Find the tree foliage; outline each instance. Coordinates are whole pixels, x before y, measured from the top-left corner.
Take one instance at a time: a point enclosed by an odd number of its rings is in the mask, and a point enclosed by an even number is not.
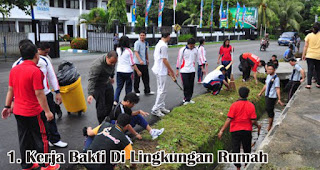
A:
[[[127,23],[128,21],[127,22],[126,5],[126,0],[109,0],[107,6],[108,25],[111,29],[112,24],[114,20],[119,20],[119,23]]]
[[[18,6],[17,7],[22,10],[27,14],[30,14],[31,7],[30,9],[31,4],[35,4],[36,2],[36,0],[4,0],[0,0],[0,12],[4,17],[10,15],[10,11],[14,6]]]
[[[92,24],[96,24],[107,23],[108,21],[108,14],[106,10],[102,8],[94,8],[92,9],[91,9],[89,13],[80,15],[79,19],[83,19],[86,20],[82,23]]]

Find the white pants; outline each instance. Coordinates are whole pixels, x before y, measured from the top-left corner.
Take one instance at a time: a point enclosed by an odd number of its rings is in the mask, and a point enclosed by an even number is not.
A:
[[[167,75],[157,75],[156,73],[157,85],[157,94],[155,104],[152,109],[152,111],[155,111],[165,107],[166,88],[166,85]]]

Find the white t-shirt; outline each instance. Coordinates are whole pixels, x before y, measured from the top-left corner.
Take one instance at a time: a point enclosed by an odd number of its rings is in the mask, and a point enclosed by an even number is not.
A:
[[[159,41],[155,47],[154,56],[154,64],[152,68],[152,71],[157,75],[168,75],[168,71],[166,66],[165,65],[163,61],[164,58],[168,59],[168,52],[167,54],[168,49],[168,45],[163,40],[159,40]]]
[[[198,52],[197,48],[193,48],[192,50],[187,47],[189,46],[185,46],[185,47],[180,48],[178,55],[177,62],[177,66],[176,64],[177,69],[180,69],[180,73],[190,73],[195,72],[195,65],[196,61],[199,65],[203,65],[202,64],[200,57],[198,56]]]
[[[224,76],[222,72],[219,70],[215,70],[211,72],[204,78],[204,79],[202,83],[208,83],[213,80],[217,80],[222,81],[224,80]]]
[[[202,63],[202,65],[206,63],[207,62],[206,55],[206,51],[204,47],[204,45],[203,47],[202,45],[198,47],[198,53],[200,60],[201,64],[198,65],[201,65]]]
[[[56,75],[54,71],[54,69],[49,58],[42,56],[40,56],[37,66],[39,67],[42,72],[44,76],[43,82],[44,88],[44,92],[46,95],[50,93],[51,91],[49,85],[49,81],[51,86],[55,91],[60,89],[58,81]],[[21,58],[18,59],[18,60],[13,63],[12,68],[22,63],[23,63],[23,59]]]
[[[133,53],[131,49],[129,48],[124,48],[124,51],[122,52],[121,48],[117,48],[118,60],[117,68],[117,72],[126,73],[132,73],[133,71],[133,70],[132,66],[135,65],[134,59],[133,57]]]

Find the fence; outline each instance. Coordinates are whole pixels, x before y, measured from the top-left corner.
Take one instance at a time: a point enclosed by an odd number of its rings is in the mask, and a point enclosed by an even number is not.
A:
[[[28,33],[24,33],[10,32],[0,32],[0,54],[3,55],[6,53],[6,55],[15,55],[20,54],[19,47],[18,45],[21,40],[28,38]]]
[[[106,33],[92,32],[88,32],[88,49],[89,51],[102,52],[107,52],[111,50],[113,50],[113,34],[111,33]]]

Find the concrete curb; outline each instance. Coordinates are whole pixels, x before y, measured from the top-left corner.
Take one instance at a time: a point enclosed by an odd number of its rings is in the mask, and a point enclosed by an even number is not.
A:
[[[60,52],[64,52],[75,53],[89,53],[89,51],[87,50],[83,50],[73,49],[70,49],[66,50],[60,50]]]
[[[301,88],[307,83],[303,82],[298,88],[290,100],[287,104],[286,106],[283,110],[279,118],[272,128],[268,133],[264,139],[261,143],[257,148],[255,153],[257,153],[257,151],[263,150],[265,146],[269,144],[271,140],[272,140],[275,133],[281,124],[282,122],[285,118],[287,114],[287,113],[295,100],[296,97],[298,92],[300,92]],[[245,170],[256,170],[261,169],[262,164],[258,164],[256,163],[254,164],[250,163],[246,166]]]

